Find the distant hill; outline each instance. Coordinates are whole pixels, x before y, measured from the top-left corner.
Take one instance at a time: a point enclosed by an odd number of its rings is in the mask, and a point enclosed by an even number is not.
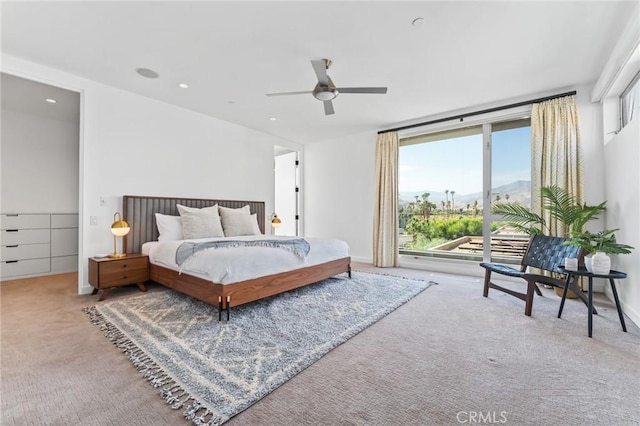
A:
[[[421,197],[425,193],[429,193],[429,201],[434,202],[440,202],[441,200],[445,200],[445,193],[443,192],[424,190],[425,191],[405,192],[399,192],[399,196],[401,200],[409,202],[415,202],[415,196]]]
[[[496,202],[496,196],[499,196],[499,202],[515,202],[529,208],[531,203],[530,194],[531,182],[521,180],[497,187],[492,190],[492,203]],[[424,190],[425,191],[405,192],[399,193],[400,204],[404,205],[415,201],[415,196],[421,197],[422,193],[430,193],[429,200],[439,206],[441,202],[446,200],[446,194],[443,192]],[[456,193],[454,196],[455,209],[461,208],[465,209],[468,204],[473,205],[474,201],[478,201],[478,206],[482,206],[482,192],[467,194],[460,194]],[[448,199],[451,200],[451,194]]]

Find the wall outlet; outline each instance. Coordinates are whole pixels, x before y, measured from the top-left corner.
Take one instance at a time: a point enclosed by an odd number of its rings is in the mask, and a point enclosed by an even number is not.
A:
[[[108,205],[106,197],[102,196],[100,198],[100,206],[106,206]]]
[[[98,217],[96,216],[90,216],[90,225],[93,226],[97,226],[98,224]]]

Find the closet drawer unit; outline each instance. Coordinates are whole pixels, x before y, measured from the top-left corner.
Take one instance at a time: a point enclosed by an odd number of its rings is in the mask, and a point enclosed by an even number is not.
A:
[[[77,271],[78,267],[78,213],[16,214],[6,213],[0,215],[0,276],[4,279],[14,279],[28,276]]]
[[[51,257],[51,272],[55,274],[61,273],[74,272],[78,270],[78,256],[64,256],[60,257]]]
[[[0,261],[24,260],[29,259],[50,258],[50,244],[21,244],[19,245],[14,245],[2,246],[0,249]]]
[[[51,214],[51,229],[66,228],[78,228],[78,214]]]
[[[74,255],[78,254],[78,228],[64,228],[62,229],[51,229],[51,257]]]
[[[30,244],[50,244],[50,229],[11,229],[1,231],[0,237],[1,239],[0,244],[4,246]]]
[[[0,230],[29,229],[50,228],[50,214],[2,214],[0,217]]]
[[[50,272],[50,258],[45,258],[43,259],[35,259],[1,262],[0,265],[0,278],[45,273]]]

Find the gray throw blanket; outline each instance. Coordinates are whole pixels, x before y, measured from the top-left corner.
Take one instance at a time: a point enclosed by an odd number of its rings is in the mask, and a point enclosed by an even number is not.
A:
[[[224,240],[204,242],[200,243],[188,242],[182,243],[178,248],[176,252],[176,264],[181,265],[192,255],[200,251],[208,249],[244,247],[251,247],[256,246],[277,248],[287,250],[292,252],[299,257],[305,258],[310,250],[310,245],[304,238],[296,238],[294,239],[282,239],[246,240]]]

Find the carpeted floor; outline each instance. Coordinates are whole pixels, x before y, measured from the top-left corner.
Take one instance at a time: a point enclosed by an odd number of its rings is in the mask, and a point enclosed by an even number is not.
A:
[[[217,311],[208,304],[173,291],[164,291],[116,300],[92,306],[86,310],[90,318],[129,359],[172,408],[183,410],[186,418],[197,425],[218,426],[253,404],[319,359],[334,348],[385,316],[430,286],[428,282],[353,271],[351,275],[341,274],[318,283],[233,308],[230,323],[219,324]]]
[[[507,425],[640,425],[640,330],[627,320],[628,334],[621,331],[614,305],[600,296],[596,303],[601,315],[595,317],[593,339],[587,337],[586,307],[576,300],[568,301],[562,319],[556,319],[559,298],[544,290],[545,298],[536,298],[532,317],[523,316],[523,302],[494,290],[483,299],[481,279],[402,269],[387,269],[381,272],[431,280],[439,283],[341,345],[245,411],[228,421],[226,425],[456,425],[489,418]],[[98,296],[77,296],[75,274],[58,277],[8,281],[1,284],[1,380],[3,425],[186,425],[180,411],[170,410],[127,359],[86,318],[81,308],[95,304]],[[137,287],[113,290],[110,299],[139,295]],[[370,266],[359,264],[356,269],[373,270]],[[150,284],[150,292],[160,288]]]

